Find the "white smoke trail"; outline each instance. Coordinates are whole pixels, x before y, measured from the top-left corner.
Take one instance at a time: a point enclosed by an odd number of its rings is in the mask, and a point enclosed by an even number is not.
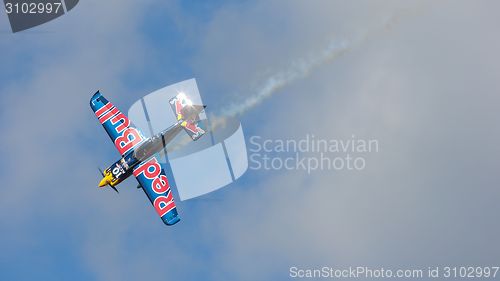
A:
[[[292,82],[298,79],[304,78],[315,68],[328,62],[333,60],[341,55],[349,49],[349,45],[347,41],[342,41],[339,43],[331,43],[322,51],[312,57],[299,59],[291,63],[289,68],[283,71],[281,71],[269,77],[256,93],[245,100],[241,103],[231,105],[222,111],[225,116],[235,116],[243,114],[260,103],[267,98],[271,97],[275,93]]]
[[[321,51],[311,56],[293,61],[287,69],[278,72],[268,77],[261,87],[257,91],[256,93],[240,103],[234,103],[223,109],[219,115],[211,115],[210,118],[211,131],[219,127],[224,127],[226,123],[226,118],[230,117],[234,117],[242,115],[256,106],[266,99],[269,98],[283,88],[295,81],[307,77],[311,71],[318,67],[334,60],[350,50],[352,46],[349,41],[343,40],[337,43],[333,41]]]
[[[256,92],[255,94],[238,103],[234,103],[221,110],[219,114],[210,116],[210,122],[212,130],[220,126],[225,126],[227,117],[234,117],[243,115],[266,99],[279,92],[283,88],[295,81],[299,79],[305,78],[315,69],[325,64],[330,63],[339,57],[352,50],[354,47],[359,46],[373,39],[380,37],[380,35],[390,30],[400,23],[400,19],[419,14],[423,11],[426,5],[419,3],[415,6],[405,8],[395,12],[378,28],[369,28],[357,38],[351,38],[351,40],[343,40],[331,43],[325,48],[314,55],[307,58],[304,58],[293,61],[287,69],[276,73],[268,78]]]

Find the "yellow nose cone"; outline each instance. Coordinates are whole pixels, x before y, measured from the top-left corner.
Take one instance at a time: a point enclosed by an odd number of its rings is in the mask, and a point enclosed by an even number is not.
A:
[[[98,186],[101,187],[108,185],[108,181],[107,177],[103,177]]]

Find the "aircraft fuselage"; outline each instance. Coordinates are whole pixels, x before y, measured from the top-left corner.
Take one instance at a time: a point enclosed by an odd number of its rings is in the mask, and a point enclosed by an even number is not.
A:
[[[130,176],[132,174],[133,170],[138,164],[152,156],[156,153],[161,151],[182,129],[181,124],[183,120],[176,122],[176,123],[165,130],[157,134],[146,140],[135,149],[131,151],[106,169],[104,170],[102,179],[99,184],[100,187],[107,185],[114,187]]]

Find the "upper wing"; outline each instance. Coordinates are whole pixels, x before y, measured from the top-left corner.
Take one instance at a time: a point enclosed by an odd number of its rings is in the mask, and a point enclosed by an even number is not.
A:
[[[111,103],[97,91],[92,97],[90,101],[90,105],[95,114],[115,145],[121,155],[124,155],[130,151],[145,140],[145,138],[139,130],[132,126],[130,120]]]
[[[171,189],[167,178],[163,170],[155,157],[151,157],[149,160],[145,161],[138,166],[134,168],[133,173],[153,205],[156,211],[166,225],[172,225],[176,223],[180,220],[178,214]]]

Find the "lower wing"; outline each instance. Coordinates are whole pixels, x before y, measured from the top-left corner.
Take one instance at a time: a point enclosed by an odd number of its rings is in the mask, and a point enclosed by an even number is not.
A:
[[[172,225],[176,223],[180,220],[176,207],[171,189],[167,178],[163,170],[155,157],[152,157],[145,161],[135,168],[133,172],[134,175],[150,200],[158,214],[166,225]]]

